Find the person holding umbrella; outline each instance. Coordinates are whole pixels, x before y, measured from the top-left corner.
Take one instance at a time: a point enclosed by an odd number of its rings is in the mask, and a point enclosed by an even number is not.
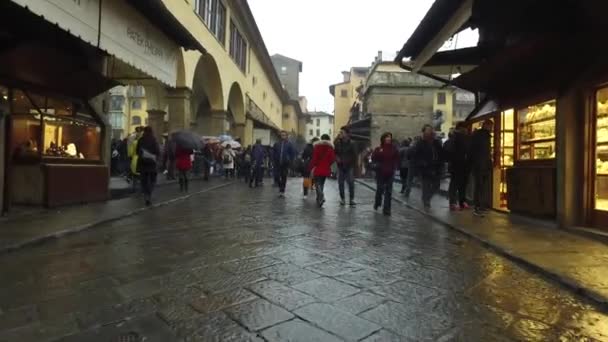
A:
[[[178,172],[178,178],[179,182],[180,192],[188,192],[189,180],[189,172],[191,171],[193,166],[192,159],[193,150],[183,148],[177,145],[175,152],[175,165]]]

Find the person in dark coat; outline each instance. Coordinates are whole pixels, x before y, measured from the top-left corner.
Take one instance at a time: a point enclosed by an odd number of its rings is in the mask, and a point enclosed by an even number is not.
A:
[[[475,208],[474,215],[479,216],[483,216],[483,211],[487,210],[487,203],[490,197],[490,180],[492,173],[493,166],[492,157],[491,139],[492,139],[491,133],[493,130],[493,120],[485,120],[481,129],[477,130],[472,134],[469,155],[470,165],[474,180],[474,202]]]
[[[403,141],[401,146],[399,150],[400,168],[400,177],[402,185],[401,194],[405,194],[407,186],[408,175],[410,166],[409,153],[411,142],[410,138],[408,138]]]
[[[431,200],[433,196],[439,189],[443,164],[443,150],[441,141],[436,138],[434,128],[430,125],[425,125],[422,130],[422,139],[416,144],[414,154],[414,161],[417,166],[419,174],[422,180],[422,199],[425,209],[430,209],[431,205]]]
[[[450,211],[469,209],[469,207],[466,201],[466,189],[468,181],[468,176],[469,172],[467,164],[469,149],[469,138],[467,128],[465,122],[459,122],[448,140],[444,145],[444,151],[448,164],[448,171],[450,174],[449,195]]]
[[[303,178],[311,178],[309,167],[312,160],[313,152],[314,148],[314,144],[320,140],[316,137],[312,139],[310,143],[306,145],[302,153],[302,158],[303,166],[301,171]],[[309,191],[309,187],[303,182],[303,192],[304,196],[307,196]],[[312,182],[313,184],[312,178],[311,182],[310,186],[312,187]]]
[[[392,133],[387,132],[381,135],[381,144],[372,152],[372,161],[376,166],[376,172],[377,188],[375,197],[374,210],[377,210],[382,204],[384,199],[383,213],[387,216],[391,216],[391,204],[395,170],[397,170],[399,166],[399,153],[397,148],[393,143]]]
[[[264,175],[264,160],[266,156],[266,150],[262,143],[261,139],[257,139],[255,144],[252,149],[251,154],[253,173],[249,183],[250,187],[256,187],[261,186]]]
[[[319,207],[322,207],[325,202],[324,189],[324,185],[327,178],[331,176],[331,168],[336,159],[336,157],[333,144],[331,143],[329,135],[323,134],[320,141],[319,141],[314,144],[313,155],[309,167],[312,175],[315,179],[315,183],[317,196],[317,203]]]
[[[355,145],[351,138],[351,134],[350,130],[346,128],[342,128],[340,136],[336,140],[335,145],[335,149],[338,173],[338,178],[340,198],[340,203],[343,207],[346,204],[345,199],[345,181],[348,185],[349,191],[349,206],[355,206],[356,204],[354,200],[355,194],[354,169],[356,165],[358,152]]]
[[[211,166],[213,162],[214,158],[214,152],[212,147],[210,143],[206,143],[203,148],[202,150],[203,168],[203,178],[204,182],[209,180]]]
[[[273,164],[275,177],[278,183],[279,189],[279,197],[284,197],[289,169],[293,161],[297,155],[296,149],[288,139],[288,134],[285,130],[280,133],[281,139],[273,146]]]
[[[141,184],[145,202],[147,206],[151,205],[151,201],[152,195],[156,182],[158,166],[157,162],[160,151],[159,143],[155,137],[151,127],[145,127],[142,137],[137,141],[136,152],[138,156],[138,161],[137,170],[141,176]]]

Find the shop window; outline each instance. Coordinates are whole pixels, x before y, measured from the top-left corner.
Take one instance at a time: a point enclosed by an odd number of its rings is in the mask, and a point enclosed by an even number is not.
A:
[[[85,105],[63,99],[32,94],[14,88],[12,92],[13,111],[12,116],[11,146],[14,160],[37,159],[41,157],[50,158],[73,158],[93,160],[100,160],[101,132],[99,125],[93,118]]]
[[[437,93],[437,104],[440,105],[445,105],[446,103],[446,93],[444,92],[441,92]]]
[[[540,104],[531,106],[518,110],[517,114],[518,124],[518,160],[536,160],[551,159],[555,158],[555,143],[556,121],[555,117],[556,111],[556,101],[551,101]]]
[[[135,126],[140,126],[142,125],[142,121],[140,116],[134,116],[133,115],[131,124]]]
[[[596,135],[595,142],[596,146],[595,167],[596,174],[595,185],[595,210],[608,211],[608,88],[604,88],[599,90],[597,94],[596,121]]]
[[[43,156],[47,157],[62,158],[72,158],[94,160],[100,160],[100,151],[99,147],[101,142],[100,131],[99,127],[94,126],[90,124],[57,116],[44,116],[44,143]]]

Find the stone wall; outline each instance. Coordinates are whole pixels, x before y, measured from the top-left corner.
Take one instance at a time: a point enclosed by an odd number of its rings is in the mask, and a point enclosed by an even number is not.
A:
[[[368,90],[365,98],[364,107],[364,111],[370,115],[372,119],[371,128],[371,141],[374,146],[378,144],[381,135],[385,132],[392,132],[394,137],[400,141],[408,137],[413,137],[419,135],[423,125],[431,123],[432,119],[433,109],[434,93],[435,89],[431,88],[385,88],[375,87]]]

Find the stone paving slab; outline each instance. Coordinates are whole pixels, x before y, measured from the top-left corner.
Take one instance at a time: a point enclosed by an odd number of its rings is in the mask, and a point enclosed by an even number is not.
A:
[[[542,224],[537,224],[534,220],[492,211],[482,218],[473,216],[471,211],[450,212],[447,198],[438,195],[433,198],[430,211],[423,209],[420,189],[413,189],[409,200],[398,193],[398,185],[394,188],[394,201],[417,211],[490,247],[505,256],[553,279],[565,286],[603,305],[608,305],[608,283],[606,276],[608,269],[608,247],[605,243]],[[375,192],[375,183],[369,180],[358,180],[358,183]]]
[[[79,206],[73,206],[60,209],[51,209],[31,215],[21,215],[15,218],[9,218],[0,221],[0,254],[17,250],[21,248],[32,246],[70,234],[77,233],[103,224],[139,214],[148,210],[162,206],[229,185],[232,183],[216,179],[209,182],[191,182],[191,190],[188,194],[180,193],[176,187],[164,186],[156,190],[154,197],[154,204],[150,207],[146,207],[139,195],[121,199]]]

